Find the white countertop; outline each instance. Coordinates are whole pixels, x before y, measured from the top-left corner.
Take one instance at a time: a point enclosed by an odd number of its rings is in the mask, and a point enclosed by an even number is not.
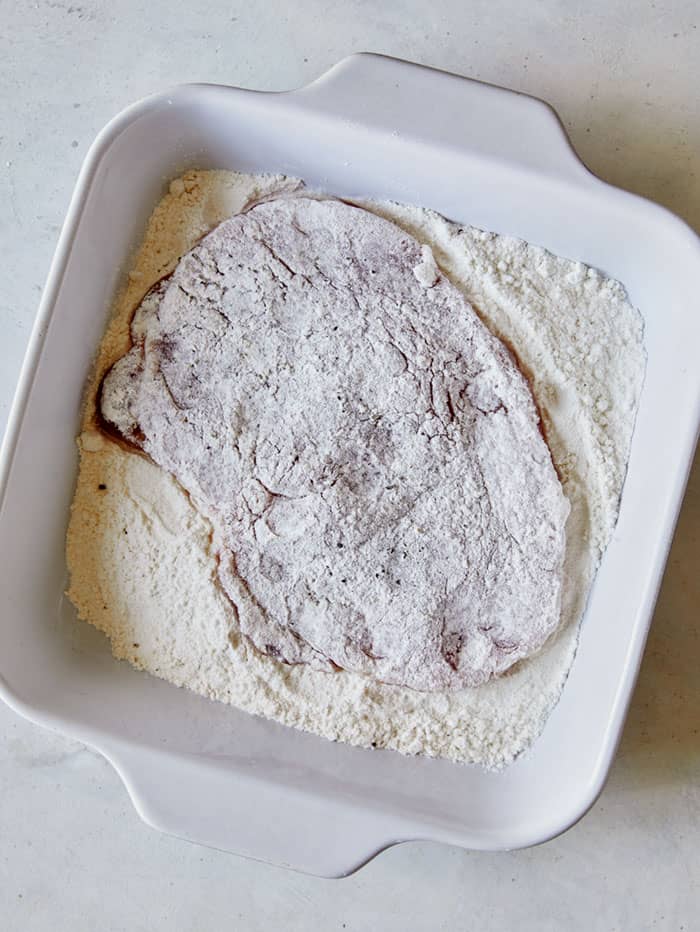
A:
[[[700,462],[696,460],[624,736],[608,785],[592,811],[566,835],[534,850],[488,855],[417,842],[388,850],[351,878],[339,881],[316,880],[160,835],[140,822],[116,773],[101,757],[79,744],[37,728],[0,706],[0,923],[7,930],[188,930],[241,929],[454,930],[682,930],[700,929],[700,572]],[[44,0],[0,7],[0,184],[3,208],[0,236],[5,271],[0,299],[0,431],[4,426],[40,292],[81,160],[98,129],[127,103],[178,82],[206,81],[280,90],[305,83],[353,50],[384,52],[536,94],[555,104],[583,160],[604,179],[661,202],[700,230],[700,12],[696,0],[648,3],[627,0],[521,3],[516,0],[369,3],[364,0],[301,0],[297,3],[191,0],[185,5],[133,0]]]

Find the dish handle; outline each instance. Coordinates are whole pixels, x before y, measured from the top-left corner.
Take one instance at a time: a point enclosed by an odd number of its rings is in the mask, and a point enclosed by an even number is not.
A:
[[[338,878],[352,873],[381,851],[410,837],[399,820],[381,811],[355,806],[341,795],[332,799],[314,793],[290,772],[288,780],[277,783],[255,776],[255,761],[248,761],[249,772],[239,766],[234,771],[227,760],[124,744],[113,739],[93,746],[108,759],[121,778],[141,819],[155,829],[205,846],[327,878]]]
[[[439,70],[373,53],[356,53],[342,60],[310,84],[284,95],[294,97],[305,108],[343,117],[349,122],[386,130],[393,136],[404,136],[455,149],[486,160],[510,164],[517,168],[581,183],[591,182],[594,178],[576,154],[554,109],[538,98]]]

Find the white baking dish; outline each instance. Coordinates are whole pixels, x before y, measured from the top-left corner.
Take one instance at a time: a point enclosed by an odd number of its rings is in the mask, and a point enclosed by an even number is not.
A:
[[[287,94],[264,94],[225,87],[187,86],[133,105],[109,124],[93,144],[80,176],[51,270],[19,386],[2,454],[0,694],[18,713],[90,743],[113,761],[144,820],[163,830],[210,845],[327,876],[346,874],[382,848],[405,839],[428,838],[483,850],[533,845],[562,832],[585,812],[602,788],[623,724],[695,443],[700,405],[700,318],[696,308],[700,250],[694,234],[665,210],[596,180],[577,160],[554,113],[542,101],[380,56],[351,56],[310,86]],[[531,751],[503,772],[346,747],[276,725],[177,689],[112,660],[106,640],[75,618],[62,593],[65,585],[64,536],[76,472],[76,444],[82,388],[121,274],[168,179],[192,166],[283,171],[334,193],[391,198],[434,208],[450,218],[523,238],[600,268],[624,282],[646,321],[648,367],[618,526],[600,569],[582,628],[579,650],[560,702]]]

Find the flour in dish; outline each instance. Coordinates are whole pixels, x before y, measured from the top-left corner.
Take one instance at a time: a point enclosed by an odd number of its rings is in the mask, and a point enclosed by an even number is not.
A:
[[[256,651],[237,629],[231,607],[218,582],[210,526],[172,477],[147,460],[106,438],[95,421],[95,389],[107,368],[130,349],[129,316],[144,294],[203,234],[254,198],[294,191],[298,183],[277,177],[192,172],[177,180],[152,217],[146,237],[101,349],[81,437],[81,468],[68,537],[70,596],[81,616],[111,636],[114,654],[180,685],[262,715],[339,740],[498,766],[509,762],[535,739],[559,694],[575,651],[577,625],[595,569],[615,521],[644,366],[640,321],[620,285],[579,264],[557,258],[528,244],[451,224],[426,210],[363,202],[365,208],[387,218],[426,245],[415,277],[424,288],[437,282],[432,256],[476,309],[488,327],[514,347],[541,410],[549,445],[571,508],[567,524],[561,628],[539,653],[511,668],[507,675],[478,687],[425,693],[351,672],[326,673],[307,665],[286,666]]]

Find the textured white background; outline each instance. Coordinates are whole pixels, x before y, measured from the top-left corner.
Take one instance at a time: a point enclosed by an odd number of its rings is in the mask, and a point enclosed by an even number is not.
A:
[[[329,930],[599,930],[700,930],[700,657],[698,614],[700,603],[700,466],[697,462],[678,528],[630,716],[608,786],[590,814],[565,836],[537,849],[489,856],[418,842],[387,851],[349,880],[322,882],[159,835],[140,823],[115,772],[101,758],[80,745],[35,728],[0,705],[0,928],[10,930]],[[573,0],[401,0],[309,0],[264,2],[97,0],[0,0],[0,247],[4,268],[0,297],[0,431],[4,424],[46,272],[81,160],[97,130],[129,101],[179,82],[208,81],[279,90],[303,84],[353,50],[381,51],[533,93],[555,104],[583,160],[605,179],[666,204],[700,230],[700,8],[697,1]]]

